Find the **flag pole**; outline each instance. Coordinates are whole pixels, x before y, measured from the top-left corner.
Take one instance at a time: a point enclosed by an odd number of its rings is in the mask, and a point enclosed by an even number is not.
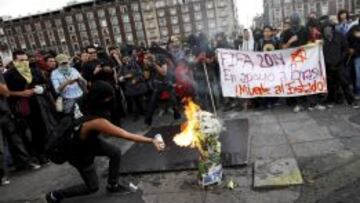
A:
[[[203,67],[205,74],[208,87],[208,89],[212,105],[214,115],[217,116],[217,112],[215,103],[214,98],[213,92],[210,82],[208,73],[205,61],[203,64]]]

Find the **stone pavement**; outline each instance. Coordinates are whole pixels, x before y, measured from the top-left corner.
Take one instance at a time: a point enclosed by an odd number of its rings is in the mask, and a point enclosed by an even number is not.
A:
[[[360,181],[360,126],[349,122],[350,117],[360,113],[359,111],[346,106],[337,106],[332,109],[324,111],[303,112],[295,114],[288,108],[280,107],[273,110],[241,112],[234,111],[221,113],[221,117],[226,120],[238,118],[248,118],[250,122],[250,142],[249,163],[248,167],[226,169],[224,183],[220,186],[204,190],[195,185],[196,171],[189,171],[159,174],[147,174],[123,177],[123,179],[136,183],[141,188],[140,192],[127,196],[107,195],[104,189],[93,195],[69,200],[64,202],[125,202],[130,203],[134,202],[157,203],[196,203],[203,202],[210,203],[215,202],[229,203],[242,202],[253,203],[321,202],[351,202],[346,200],[359,198],[360,190],[358,186]],[[0,202],[42,202],[41,195],[50,190],[81,182],[80,178],[76,176],[76,171],[67,165],[59,166],[51,165],[38,171],[24,174],[18,174],[11,178],[12,182],[10,186],[0,188]],[[296,158],[305,182],[305,185],[282,188],[254,190],[252,186],[254,160],[260,159],[277,159],[280,158]],[[106,169],[107,161],[103,159],[97,159],[102,187],[105,185],[106,180],[102,175]],[[134,132],[140,132],[144,129],[140,122],[135,123],[127,122],[123,127]],[[171,115],[156,119],[156,125],[167,125],[172,123]],[[125,152],[133,143],[110,139],[109,141],[117,143]],[[230,179],[234,181],[236,186],[234,190],[227,189],[226,184]]]

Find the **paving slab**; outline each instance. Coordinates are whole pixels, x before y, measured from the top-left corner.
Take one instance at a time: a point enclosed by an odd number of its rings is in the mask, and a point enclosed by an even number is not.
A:
[[[285,159],[271,160],[256,160],[254,166],[254,188],[270,188],[290,186],[303,184],[303,179],[299,168],[297,162],[294,158],[283,158]]]
[[[249,189],[244,189],[243,191],[234,193],[234,194],[241,202],[242,203],[292,203],[296,201],[299,197],[300,196],[300,192],[298,188],[291,188],[289,189],[283,189],[260,191],[256,191]]]
[[[324,140],[333,138],[333,137],[330,133],[328,128],[323,126],[319,126],[316,122],[316,121],[312,119],[310,119],[303,121],[289,122],[285,122],[281,123],[281,125],[288,138],[290,144],[297,143],[312,141],[320,140]]]
[[[157,202],[160,203],[183,203],[201,203],[205,202],[205,197],[206,193],[204,192],[189,192],[185,193],[166,193],[159,195],[158,196]]]
[[[244,202],[237,198],[233,193],[224,191],[225,192],[218,193],[214,193],[208,192],[206,193],[205,202],[208,203],[240,203]]]
[[[296,156],[299,157],[304,157],[317,156],[335,153],[344,150],[345,147],[343,143],[338,139],[329,139],[331,140],[327,140],[315,141],[311,142],[297,143],[292,145]]]
[[[295,156],[290,146],[291,145],[285,144],[281,145],[273,146],[263,146],[253,147],[251,151],[251,160],[253,161],[259,159],[265,160],[270,159],[275,159],[291,157],[295,157]]]
[[[252,147],[257,146],[270,146],[286,144],[287,140],[283,131],[279,123],[275,122],[276,123],[272,123],[254,124],[250,123],[250,128],[249,132],[251,136],[251,141]]]

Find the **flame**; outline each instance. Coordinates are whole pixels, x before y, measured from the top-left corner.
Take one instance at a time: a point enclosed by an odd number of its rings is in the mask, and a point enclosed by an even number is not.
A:
[[[185,115],[187,119],[187,122],[186,122],[181,125],[181,133],[180,133],[176,135],[175,136],[173,140],[174,141],[176,145],[183,147],[190,147],[194,148],[197,146],[199,139],[198,135],[199,129],[199,121],[196,115],[200,110],[201,110],[199,106],[190,99],[186,99],[185,102],[186,102],[185,109]]]

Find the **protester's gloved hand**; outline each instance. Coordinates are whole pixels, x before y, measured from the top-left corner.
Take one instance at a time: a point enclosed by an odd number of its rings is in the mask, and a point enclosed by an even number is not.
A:
[[[36,85],[34,89],[33,88],[34,93],[39,95],[43,94],[45,90],[43,86],[37,85]]]
[[[157,151],[161,152],[165,150],[166,146],[165,143],[160,141],[156,139],[153,139],[152,142],[155,147],[157,150]]]

